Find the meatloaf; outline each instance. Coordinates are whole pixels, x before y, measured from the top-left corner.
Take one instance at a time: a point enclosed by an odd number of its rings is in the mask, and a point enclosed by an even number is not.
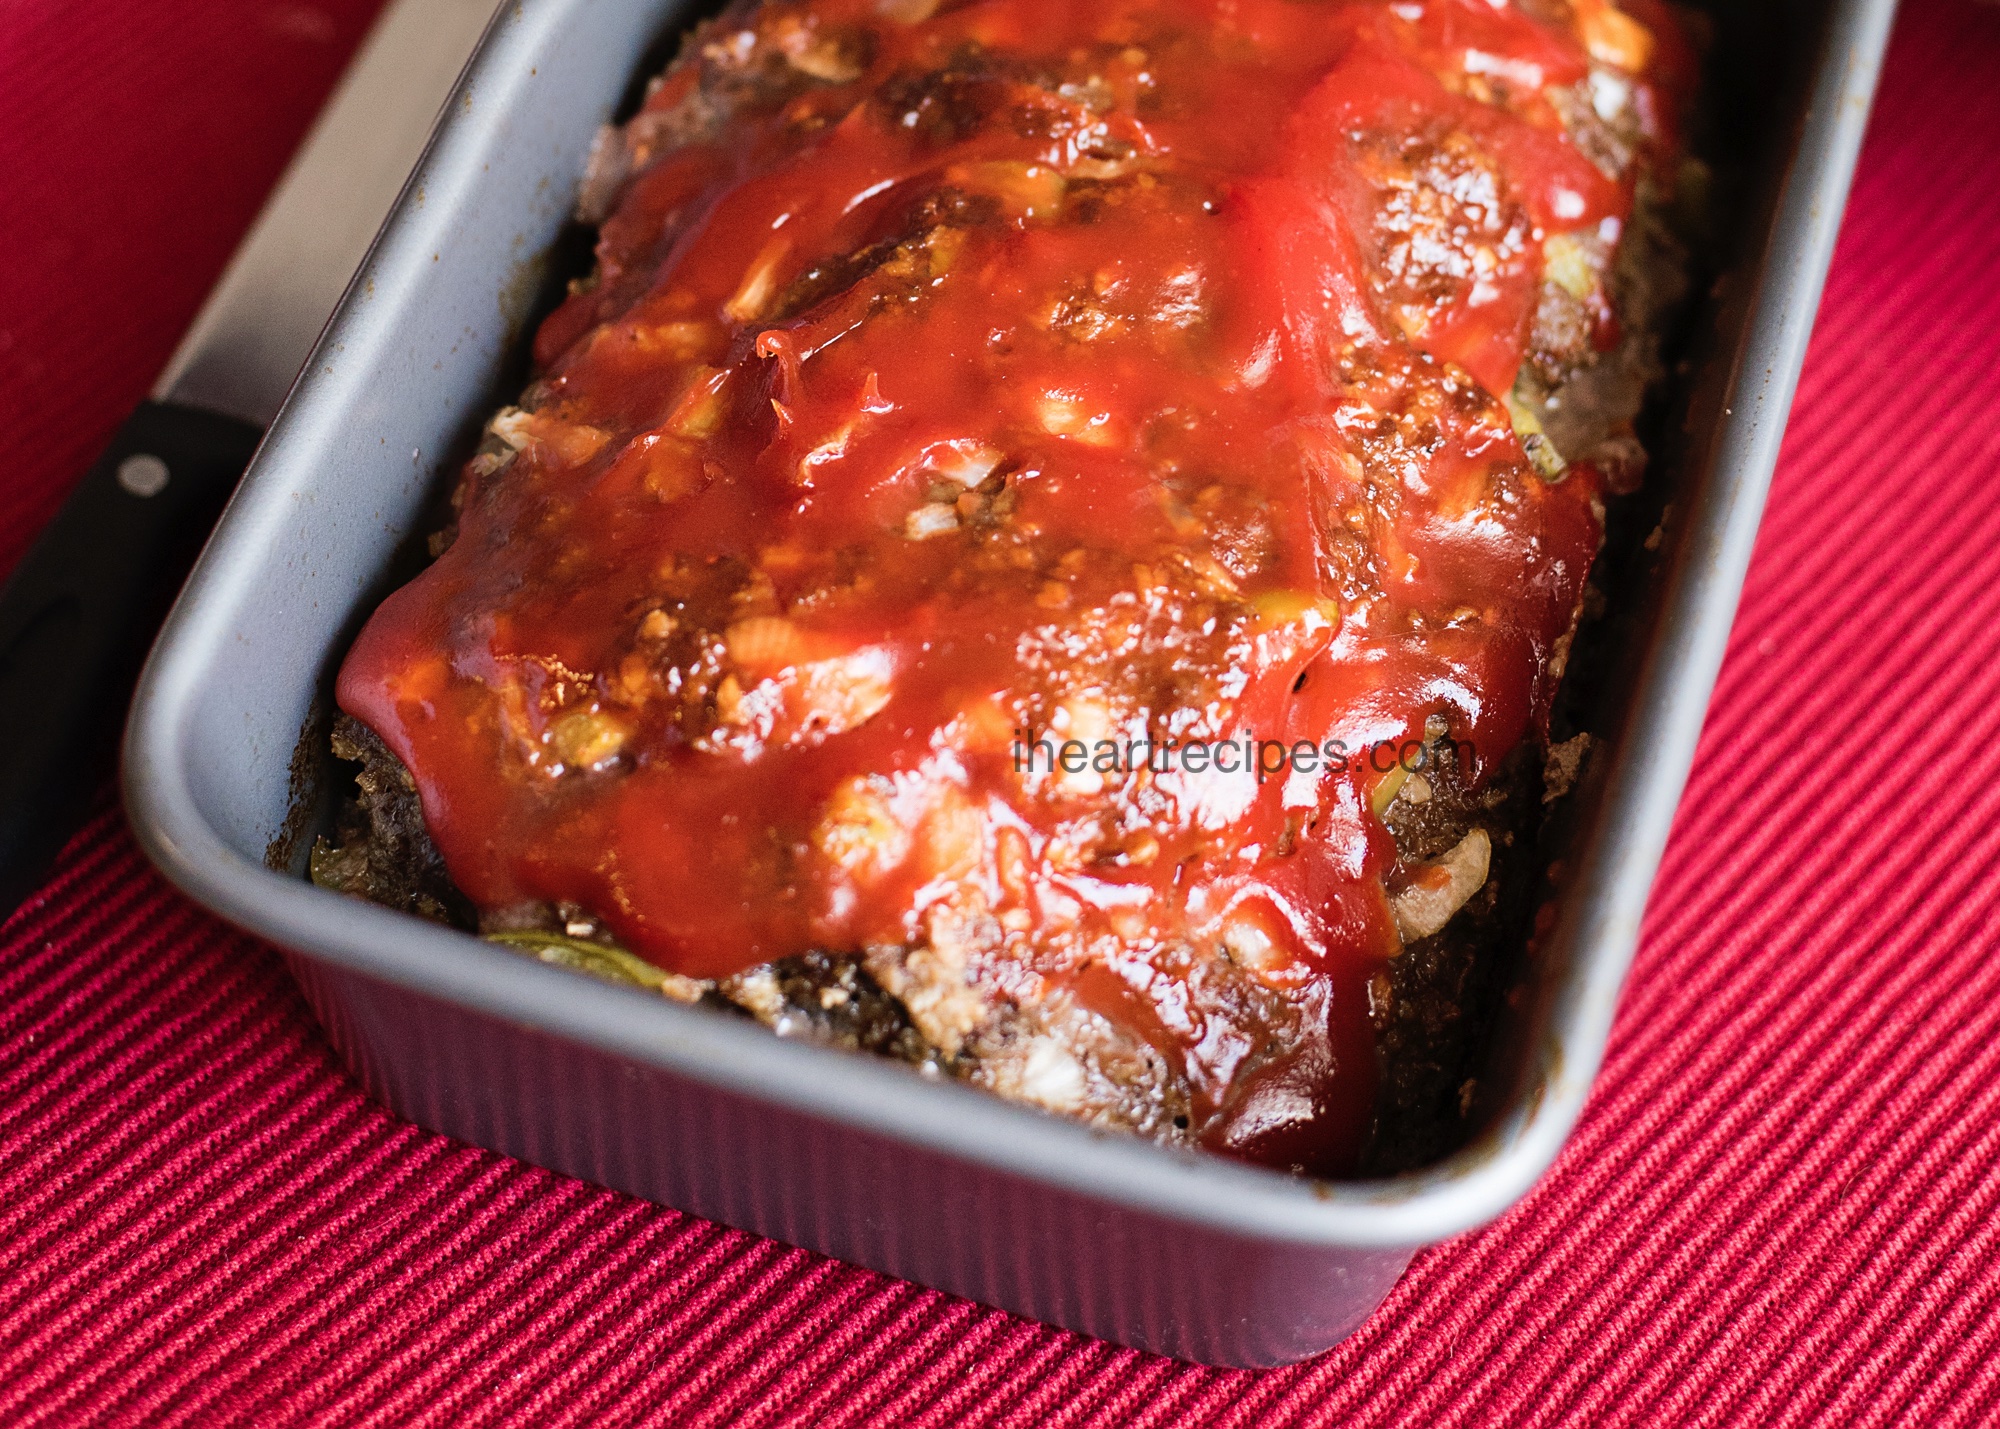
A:
[[[870,1053],[1104,1127],[1326,1177],[1408,1161],[1466,1103],[1466,1013],[1521,916],[1555,699],[1613,494],[1634,486],[1644,457],[1633,434],[1681,261],[1664,215],[1688,195],[1681,129],[1695,65],[1685,26],[1660,0],[794,0],[737,7],[696,31],[629,121],[600,135],[580,197],[597,260],[535,337],[535,378],[465,466],[427,569],[374,612],[339,672],[336,752],[360,765],[357,802],[313,862],[321,883],[476,930],[519,951]]]

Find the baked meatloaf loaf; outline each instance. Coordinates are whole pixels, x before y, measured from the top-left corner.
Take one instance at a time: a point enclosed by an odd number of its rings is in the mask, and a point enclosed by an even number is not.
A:
[[[1416,1122],[1454,1118],[1468,1089],[1459,1027],[1511,918],[1540,803],[1548,721],[1604,528],[1606,495],[1633,483],[1643,456],[1632,434],[1679,261],[1661,217],[1686,181],[1678,129],[1692,70],[1687,34],[1660,0],[795,0],[739,7],[696,32],[629,122],[600,136],[580,198],[598,262],[538,331],[533,385],[490,422],[425,571],[373,614],[339,673],[336,752],[361,764],[358,802],[313,863],[321,883],[476,929],[526,952],[908,1063],[1095,1124],[1324,1176],[1406,1160]]]

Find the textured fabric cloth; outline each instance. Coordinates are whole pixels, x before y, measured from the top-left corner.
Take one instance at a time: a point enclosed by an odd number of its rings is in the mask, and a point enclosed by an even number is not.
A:
[[[2000,10],[1968,0],[1908,0],[1752,577],[1604,1072],[1581,1128],[1551,1177],[1500,1223],[1424,1254],[1364,1330],[1317,1362],[1263,1375],[1202,1370],[1081,1339],[578,1183],[412,1129],[363,1098],[335,1061],[273,953],[197,912],[149,873],[109,804],[71,846],[49,886],[0,930],[0,1424],[1418,1424],[2000,1423],[2000,751],[1985,728],[2000,682],[2000,137]],[[0,352],[0,561],[11,561],[162,362],[367,20],[371,0],[12,0],[0,36]]]

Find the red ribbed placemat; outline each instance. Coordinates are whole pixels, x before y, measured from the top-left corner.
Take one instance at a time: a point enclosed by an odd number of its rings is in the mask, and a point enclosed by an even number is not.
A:
[[[0,932],[0,1423],[1286,1424],[1291,1423],[2000,1423],[2000,751],[1986,727],[2000,679],[2000,10],[1961,0],[1910,0],[1900,28],[1742,615],[1601,1081],[1578,1136],[1544,1185],[1498,1225],[1422,1256],[1368,1327],[1323,1360],[1267,1376],[1209,1371],[1113,1349],[643,1204],[411,1129],[361,1097],[334,1061],[274,956],[168,893],[107,810],[75,841],[51,885]],[[374,1],[13,0],[0,35],[0,563],[10,561],[157,369],[357,37]]]

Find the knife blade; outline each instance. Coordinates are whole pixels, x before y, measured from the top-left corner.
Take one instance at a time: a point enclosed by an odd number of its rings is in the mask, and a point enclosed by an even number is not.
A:
[[[0,591],[0,918],[33,892],[98,787],[143,657],[191,565],[422,151],[432,126],[494,10],[494,0],[391,0],[161,376]]]

